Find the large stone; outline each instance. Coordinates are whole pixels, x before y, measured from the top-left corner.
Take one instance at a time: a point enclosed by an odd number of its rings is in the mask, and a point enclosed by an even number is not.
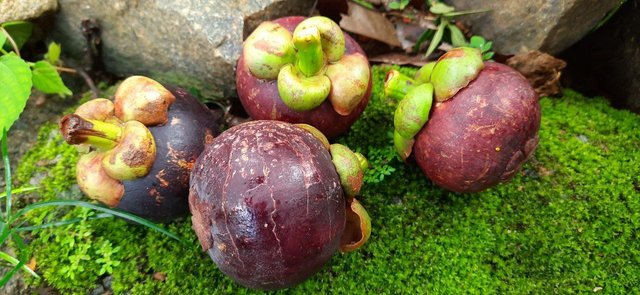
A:
[[[564,73],[563,83],[569,87],[574,88],[589,95],[603,95],[611,100],[614,107],[625,108],[640,114],[640,3],[636,1],[627,1],[612,18],[601,27],[564,52],[559,56],[568,62],[568,66]]]
[[[57,0],[0,0],[0,23],[18,20],[28,20],[37,18],[46,13],[57,9]]]
[[[234,70],[236,62],[241,52],[243,36],[251,32],[261,21],[288,15],[307,15],[314,1],[304,0],[246,0],[238,1],[218,0],[214,1],[198,0],[171,1],[165,0],[139,0],[135,1],[121,0],[108,1],[100,0],[59,0],[60,10],[55,22],[52,34],[54,40],[62,43],[63,53],[79,62],[86,61],[88,46],[82,32],[81,22],[86,19],[94,19],[100,28],[103,62],[107,71],[124,76],[136,74],[149,75],[161,81],[188,87],[195,87],[205,96],[217,99],[224,97],[235,96]]]
[[[490,0],[486,1],[468,0],[447,0],[448,3],[454,6],[459,10],[484,9],[492,9],[488,12],[466,16],[460,19],[472,26],[472,32],[481,35],[490,40],[494,41],[494,49],[498,52],[504,54],[516,54],[536,50],[554,54],[558,53],[575,43],[591,30],[605,15],[619,4],[621,0]]]

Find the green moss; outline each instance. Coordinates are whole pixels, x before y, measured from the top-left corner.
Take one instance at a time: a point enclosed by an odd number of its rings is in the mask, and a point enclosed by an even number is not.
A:
[[[472,293],[588,293],[601,286],[606,293],[618,294],[640,289],[640,150],[640,116],[614,109],[602,98],[587,98],[568,89],[562,99],[542,98],[541,103],[543,113],[539,147],[534,157],[511,182],[478,194],[461,195],[447,192],[431,184],[414,165],[405,165],[396,157],[392,143],[392,115],[396,102],[383,99],[380,94],[386,68],[376,67],[374,71],[374,94],[370,105],[348,135],[339,140],[369,157],[373,169],[368,172],[361,200],[373,218],[373,231],[370,242],[362,250],[348,254],[337,254],[323,270],[304,283],[282,293],[458,293],[462,290]],[[161,294],[252,293],[224,276],[201,250],[187,220],[171,224],[170,229],[192,242],[187,247],[141,227],[109,219],[85,221],[77,225],[37,231],[30,245],[44,279],[31,284],[47,284],[65,293],[87,294],[107,274],[112,276],[115,293]],[[74,185],[75,149],[64,145],[52,126],[44,126],[40,133],[38,145],[23,160],[18,170],[18,177],[23,183],[44,176],[40,193],[43,198],[80,197]],[[90,212],[81,208],[64,212],[48,212],[64,217],[90,217]],[[33,223],[45,221],[44,212],[30,217]],[[166,274],[165,282],[152,279],[155,272]],[[412,69],[400,69],[411,75]]]

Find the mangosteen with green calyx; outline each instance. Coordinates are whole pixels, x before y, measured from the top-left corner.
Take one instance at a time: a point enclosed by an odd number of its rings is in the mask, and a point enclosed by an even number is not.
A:
[[[363,51],[353,39],[342,31],[336,23],[326,17],[316,16],[310,18],[298,17],[287,17],[265,22],[258,26],[244,42],[242,54],[238,62],[236,72],[236,84],[240,100],[249,115],[255,120],[278,120],[293,123],[302,123],[314,126],[330,138],[334,138],[347,130],[361,114],[369,100],[371,89],[371,74],[368,60]]]
[[[480,50],[472,48],[455,48],[445,54],[434,63],[429,63],[419,70],[413,79],[395,71],[390,72],[385,83],[385,92],[389,97],[400,99],[394,118],[394,144],[399,155],[405,160],[412,154],[424,174],[436,184],[449,190],[461,193],[480,191],[511,179],[520,168],[523,162],[532,155],[537,145],[540,122],[540,108],[537,95],[527,80],[520,74],[508,66],[492,62],[483,62]]]
[[[320,131],[309,125],[298,125],[280,121],[260,120],[240,124],[225,131],[209,145],[197,160],[191,176],[191,185],[189,198],[193,227],[203,248],[210,256],[221,271],[243,286],[256,289],[273,290],[294,286],[319,271],[334,253],[354,251],[363,245],[371,235],[370,218],[363,206],[354,198],[362,187],[364,171],[368,164],[362,155],[338,144],[329,145],[327,139]]]
[[[77,164],[77,180],[80,188],[89,198],[94,199],[110,207],[120,209],[154,221],[165,222],[188,214],[188,184],[190,172],[196,159],[205,147],[219,132],[217,118],[210,110],[181,88],[166,87],[150,78],[139,76],[132,76],[121,83],[116,92],[114,101],[102,98],[90,100],[77,108],[74,114],[65,115],[60,122],[60,129],[67,143],[75,145],[82,154]]]

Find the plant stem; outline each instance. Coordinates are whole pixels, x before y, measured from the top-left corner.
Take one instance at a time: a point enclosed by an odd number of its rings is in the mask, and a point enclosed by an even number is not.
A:
[[[4,165],[5,175],[4,177],[5,181],[6,204],[5,211],[6,220],[10,220],[11,216],[12,194],[12,187],[11,170],[9,158],[8,153],[7,134],[7,130],[3,128],[2,134],[2,138],[1,142],[2,146],[1,148]]]
[[[1,32],[5,34],[7,38],[10,42],[11,43],[15,53],[20,57],[21,56],[20,53],[19,49],[17,45],[13,39],[10,35],[4,28],[0,26],[0,32]]]
[[[296,57],[297,57],[296,66],[306,77],[312,76],[319,72],[323,68],[325,63],[323,50],[322,49],[320,31],[315,27],[309,27],[295,32],[293,39],[294,45],[297,50]]]
[[[95,147],[106,150],[114,148],[118,143],[123,129],[119,126],[114,124],[96,120],[86,119],[74,114],[70,114],[63,117],[60,122],[60,129],[66,142],[70,144],[89,144]]]
[[[52,65],[56,70],[60,72],[64,72],[69,73],[76,74],[78,73],[76,69],[71,68],[61,67],[53,65]],[[34,67],[36,63],[32,62],[27,62],[27,63],[30,67]]]

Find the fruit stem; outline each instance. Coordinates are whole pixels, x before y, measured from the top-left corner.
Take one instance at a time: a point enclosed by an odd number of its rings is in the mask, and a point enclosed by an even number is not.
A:
[[[301,30],[296,30],[293,36],[293,40],[294,46],[297,50],[296,57],[296,67],[307,77],[317,74],[325,65],[325,57],[322,48],[320,32],[317,27],[309,27]]]
[[[384,88],[385,97],[389,97],[394,99],[399,100],[403,99],[407,92],[416,86],[415,80],[403,74],[396,70],[390,70],[387,74],[385,81]]]
[[[122,133],[122,128],[118,125],[97,120],[86,119],[74,114],[70,114],[63,117],[60,122],[60,129],[66,142],[70,144],[88,144],[99,149],[108,150],[113,148],[117,145]]]

